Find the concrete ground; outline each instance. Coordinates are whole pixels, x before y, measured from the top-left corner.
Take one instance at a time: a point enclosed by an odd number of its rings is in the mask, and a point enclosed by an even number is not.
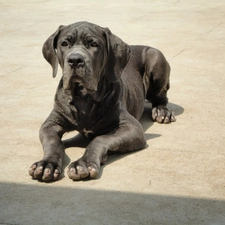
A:
[[[139,224],[200,225],[225,225],[225,106],[225,0],[190,0],[138,1],[134,0],[124,1],[84,0],[80,1],[40,0],[0,0],[0,7],[0,128],[0,161],[1,165],[0,180],[0,224],[15,225],[34,224],[85,224],[89,225],[114,224],[135,225]],[[42,56],[41,50],[43,42],[62,24],[66,25],[81,20],[89,21],[110,28],[112,32],[130,44],[142,44],[156,47],[164,53],[172,68],[171,77],[171,88],[169,92],[170,108],[175,111],[177,122],[167,125],[153,123],[149,117],[150,109],[147,105],[142,121],[148,145],[147,149],[132,154],[113,156],[102,169],[100,175],[94,180],[75,182],[69,179],[66,173],[69,163],[80,157],[84,151],[83,140],[78,136],[74,141],[79,147],[67,148],[64,166],[65,172],[59,182],[45,183],[32,180],[28,173],[29,165],[42,158],[42,151],[38,136],[39,127],[52,109],[55,90],[61,74],[54,79],[51,75],[51,68]],[[64,135],[64,139],[69,139],[78,133]]]

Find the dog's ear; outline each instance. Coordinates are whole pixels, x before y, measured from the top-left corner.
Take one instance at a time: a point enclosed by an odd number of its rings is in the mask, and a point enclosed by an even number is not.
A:
[[[106,72],[107,74],[107,79],[112,83],[116,82],[121,76],[122,72],[129,60],[130,56],[130,47],[119,38],[115,35],[111,33],[111,31],[107,28],[105,28],[105,32],[107,45],[108,57],[106,66],[107,70]]]
[[[58,37],[60,33],[65,26],[63,26],[61,25],[46,41],[43,46],[42,51],[44,57],[47,61],[52,67],[53,71],[53,77],[54,79],[57,73],[58,65],[58,60],[56,51],[55,51],[57,47],[57,43]]]

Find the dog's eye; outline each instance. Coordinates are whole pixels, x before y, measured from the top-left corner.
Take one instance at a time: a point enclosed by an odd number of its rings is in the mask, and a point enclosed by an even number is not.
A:
[[[63,47],[68,46],[68,42],[64,41],[61,43],[61,46],[65,46]]]
[[[92,47],[98,47],[98,44],[97,43],[93,41],[91,44]]]

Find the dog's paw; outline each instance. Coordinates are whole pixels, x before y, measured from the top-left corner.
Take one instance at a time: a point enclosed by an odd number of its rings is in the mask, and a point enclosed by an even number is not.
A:
[[[74,180],[79,180],[87,178],[95,178],[98,174],[100,166],[100,164],[96,162],[92,162],[85,160],[81,158],[81,159],[78,160],[70,164],[68,168],[68,172],[67,172],[69,177]]]
[[[41,180],[46,182],[49,181],[54,181],[58,179],[62,171],[61,167],[57,164],[57,163],[44,160],[40,160],[42,161],[36,162],[29,168],[29,175],[33,177],[35,179]]]
[[[163,123],[167,124],[171,122],[175,122],[176,120],[175,115],[174,117],[174,112],[168,109],[167,107],[160,105],[161,106],[154,107],[152,110],[152,117],[153,121],[157,121],[159,123]]]

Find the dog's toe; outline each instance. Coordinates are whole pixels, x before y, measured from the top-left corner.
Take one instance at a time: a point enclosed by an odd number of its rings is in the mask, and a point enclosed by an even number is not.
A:
[[[89,172],[86,167],[80,166],[75,166],[75,167],[72,165],[71,164],[68,170],[68,175],[71,179],[76,180],[80,180],[85,178],[89,176]]]
[[[42,159],[42,161],[34,163],[30,168],[29,171],[29,175],[33,177],[35,179],[41,180],[46,182],[49,181],[53,181],[58,179],[61,173],[61,168],[57,165],[59,164],[55,163],[44,161]]]
[[[72,179],[76,181],[79,180],[84,179],[89,177],[90,178],[94,178],[96,177],[98,173],[98,169],[94,166],[94,163],[92,166],[90,162],[88,163],[82,160],[78,160],[72,163],[71,163],[68,169],[68,176]]]
[[[152,117],[153,121],[157,121],[159,123],[163,123],[167,124],[171,122],[175,122],[176,120],[174,114],[175,113],[167,108],[168,107],[162,106],[157,106],[159,107],[154,107],[152,110]]]
[[[94,166],[90,166],[88,167],[89,173],[91,178],[95,178],[96,177],[98,173],[96,169],[97,168],[92,167]]]

